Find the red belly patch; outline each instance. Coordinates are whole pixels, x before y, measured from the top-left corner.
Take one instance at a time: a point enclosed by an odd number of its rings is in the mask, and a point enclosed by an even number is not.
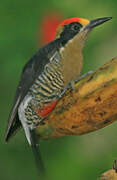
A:
[[[53,109],[56,105],[57,103],[57,101],[54,101],[50,103],[45,105],[39,109],[36,110],[36,113],[41,117],[45,117],[49,115],[49,114]]]

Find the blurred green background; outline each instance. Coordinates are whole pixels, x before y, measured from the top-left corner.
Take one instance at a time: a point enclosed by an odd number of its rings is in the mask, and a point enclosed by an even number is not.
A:
[[[50,0],[46,1],[32,0],[1,0],[0,3],[0,180],[34,180],[39,179],[37,174],[32,153],[26,140],[23,130],[21,130],[7,145],[4,141],[4,136],[8,117],[19,78],[23,66],[27,61],[37,50],[43,44],[42,39],[39,39],[42,25],[43,17],[52,12],[55,12],[64,18],[76,17],[82,17],[90,19],[94,19],[100,17],[111,16],[114,18],[103,25],[96,28],[91,34],[87,42],[87,44],[84,50],[84,64],[83,73],[84,73],[90,70],[94,70],[104,63],[117,55],[117,0],[100,0],[96,1],[92,0]],[[47,170],[48,180],[96,180],[102,172],[112,167],[113,160],[117,158],[117,141],[116,134],[117,124],[116,122],[105,128],[92,133],[76,137],[66,137],[58,139],[40,142],[43,160]]]

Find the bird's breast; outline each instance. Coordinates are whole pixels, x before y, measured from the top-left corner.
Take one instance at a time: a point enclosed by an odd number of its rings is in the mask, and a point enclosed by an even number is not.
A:
[[[77,43],[70,42],[70,43],[63,48],[61,48],[60,52],[62,60],[61,61],[62,65],[63,77],[65,85],[71,81],[72,80],[78,78],[82,69],[83,61],[82,53],[82,49],[79,47]]]

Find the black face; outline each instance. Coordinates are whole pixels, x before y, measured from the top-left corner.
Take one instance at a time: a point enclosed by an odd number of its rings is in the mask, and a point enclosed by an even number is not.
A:
[[[64,29],[60,36],[60,40],[61,39],[63,45],[64,45],[78,33],[82,27],[82,25],[81,24],[77,22],[72,22],[74,23],[71,23],[67,25],[64,26]]]

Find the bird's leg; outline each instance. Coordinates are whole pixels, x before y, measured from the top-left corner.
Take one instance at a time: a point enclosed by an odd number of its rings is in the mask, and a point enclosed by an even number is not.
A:
[[[75,84],[75,83],[89,75],[93,73],[93,71],[90,71],[86,73],[74,80],[71,80],[65,87],[62,91],[59,96],[59,98],[63,98],[62,97],[69,88],[73,88],[71,89],[74,90]]]
[[[30,129],[31,142],[31,146],[34,156],[38,171],[40,179],[41,180],[45,180],[45,171],[43,163],[41,157],[39,146],[37,136],[35,132],[35,129]]]
[[[80,80],[93,73],[93,71],[90,71],[86,73],[74,80],[74,83],[79,81]]]

